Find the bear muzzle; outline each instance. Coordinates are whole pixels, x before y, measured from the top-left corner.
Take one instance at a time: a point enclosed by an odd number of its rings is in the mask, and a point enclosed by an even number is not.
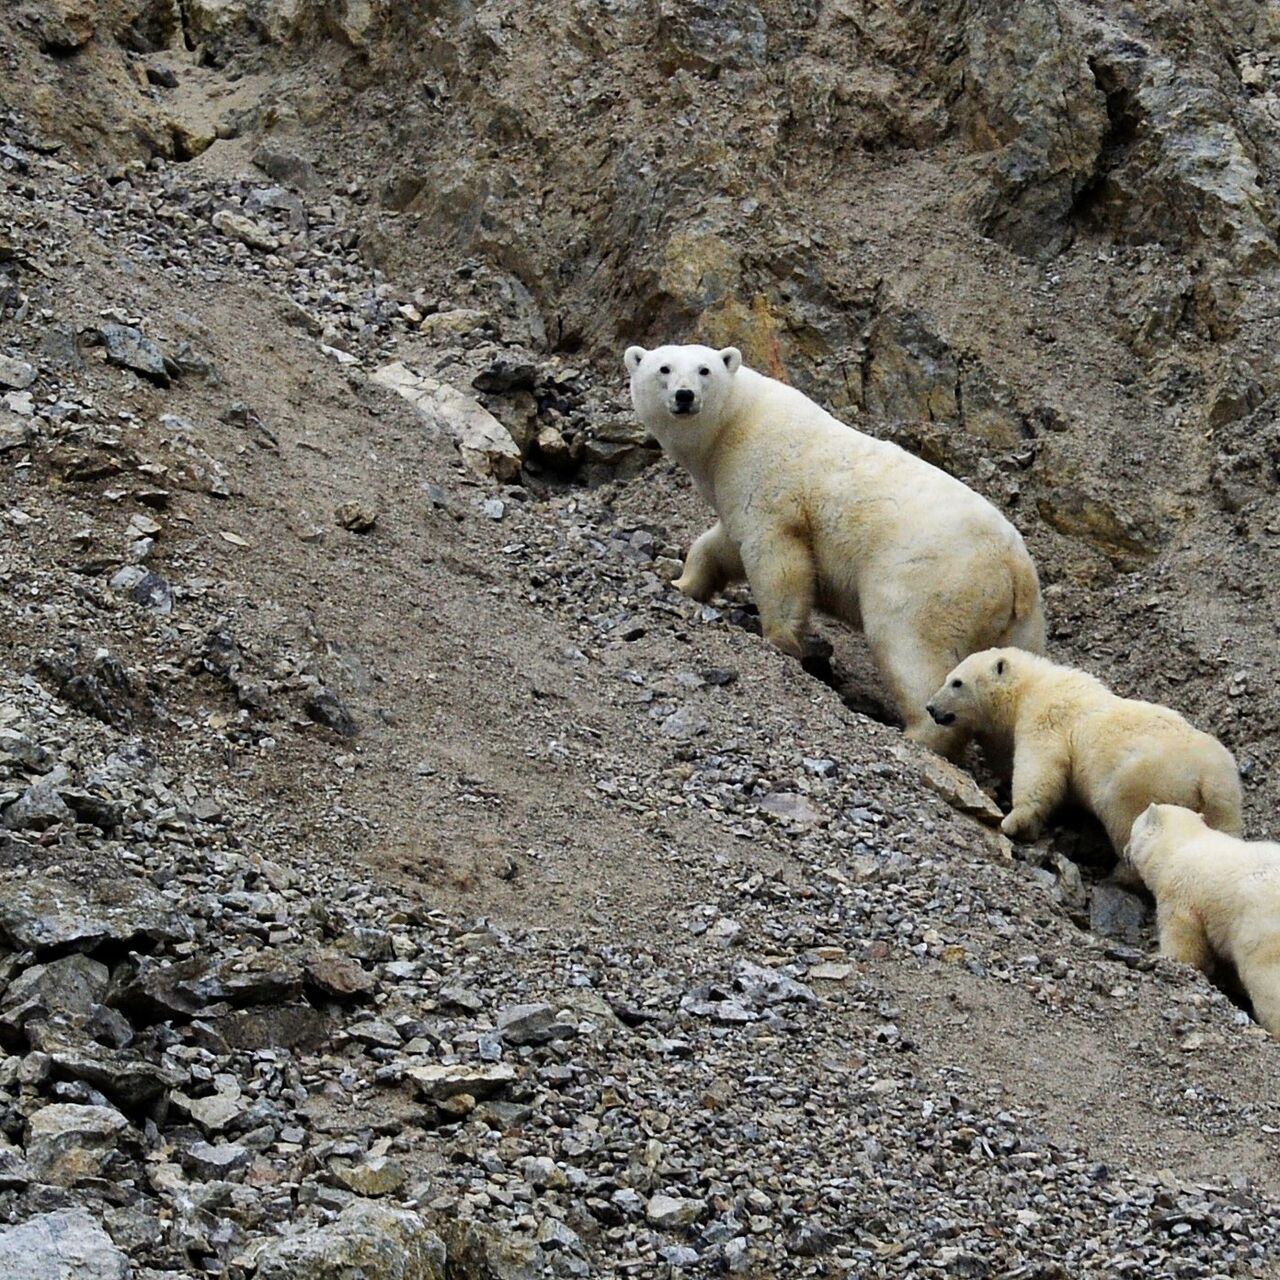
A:
[[[670,411],[673,416],[691,416],[697,414],[701,408],[692,389],[683,388],[675,391],[672,397]]]
[[[935,723],[941,726],[948,726],[955,723],[956,717],[955,713],[939,711],[933,704],[928,704],[925,709]]]

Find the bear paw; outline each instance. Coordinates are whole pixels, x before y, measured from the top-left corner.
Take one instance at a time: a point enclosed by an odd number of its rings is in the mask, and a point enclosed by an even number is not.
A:
[[[1015,809],[1005,816],[1001,823],[1001,831],[1009,838],[1024,841],[1033,841],[1039,836],[1042,823],[1028,811]]]
[[[674,579],[672,585],[683,594],[701,603],[706,602],[714,592],[703,582],[690,576],[686,570],[678,577]]]

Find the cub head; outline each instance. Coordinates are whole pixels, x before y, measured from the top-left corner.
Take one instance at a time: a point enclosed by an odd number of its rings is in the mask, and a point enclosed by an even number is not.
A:
[[[1146,870],[1158,856],[1167,839],[1179,842],[1207,829],[1202,816],[1194,811],[1177,805],[1152,803],[1134,821],[1122,855],[1124,860],[1131,865],[1146,879]]]
[[[1017,651],[1009,649],[990,649],[971,655],[954,668],[927,704],[926,710],[937,724],[976,731],[984,727],[989,717],[990,701],[1000,688],[1009,684],[1017,663]]]
[[[625,364],[629,373],[632,401],[639,419],[662,439],[661,429],[666,428],[668,434],[683,428],[690,430],[717,420],[732,390],[734,378],[742,363],[741,353],[733,346],[718,351],[701,345],[669,345],[650,350],[631,345],[625,352]]]

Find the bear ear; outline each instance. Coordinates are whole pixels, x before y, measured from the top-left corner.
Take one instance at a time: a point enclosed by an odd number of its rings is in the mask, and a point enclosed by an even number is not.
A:
[[[735,374],[742,364],[742,355],[736,347],[728,347],[717,352],[730,375]]]
[[[624,358],[624,362],[626,367],[629,372],[633,372],[638,369],[647,352],[644,348],[637,345],[634,345],[627,348]]]

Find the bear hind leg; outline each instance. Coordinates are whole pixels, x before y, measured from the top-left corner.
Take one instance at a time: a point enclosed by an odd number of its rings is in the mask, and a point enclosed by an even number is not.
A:
[[[866,636],[878,669],[904,722],[906,737],[954,762],[961,761],[970,736],[966,731],[935,724],[925,709],[929,700],[941,685],[952,665],[946,655],[933,654],[919,639],[900,633],[891,635],[873,626],[867,630]]]
[[[1250,998],[1256,1020],[1274,1037],[1280,1040],[1280,966],[1273,963],[1262,965],[1238,966],[1240,980]]]

